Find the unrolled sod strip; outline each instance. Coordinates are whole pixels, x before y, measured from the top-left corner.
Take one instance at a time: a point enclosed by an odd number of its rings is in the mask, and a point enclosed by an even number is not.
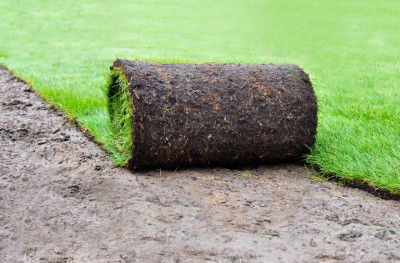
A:
[[[133,170],[155,168],[171,169],[190,166],[232,166],[262,164],[293,160],[303,156],[315,142],[317,123],[317,104],[315,95],[308,76],[302,69],[295,65],[249,64],[171,64],[143,62],[117,59],[113,64],[108,89],[109,111],[117,148],[123,158],[122,164]]]

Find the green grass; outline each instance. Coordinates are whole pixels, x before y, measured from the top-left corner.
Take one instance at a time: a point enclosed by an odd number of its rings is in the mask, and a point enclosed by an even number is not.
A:
[[[128,82],[123,73],[117,69],[113,69],[110,74],[109,82],[107,84],[105,92],[108,99],[109,97],[108,109],[110,120],[110,127],[111,131],[106,138],[108,139],[101,141],[110,152],[115,162],[120,165],[127,166],[129,160],[131,156],[132,145],[133,141],[132,134],[132,110],[134,109],[132,104],[128,89]]]
[[[40,95],[65,111],[85,127],[111,152],[116,152],[110,145],[114,140],[108,120],[106,101],[102,90],[106,84],[110,66],[116,57],[155,61],[182,62],[248,62],[297,63],[309,73],[315,87],[319,101],[319,122],[317,143],[306,159],[311,163],[319,165],[323,172],[335,174],[343,178],[363,180],[383,189],[400,192],[400,4],[398,0],[333,1],[303,0],[283,1],[279,0],[261,1],[206,0],[180,1],[76,1],[2,0],[0,4],[0,63],[6,65],[18,76],[29,82]]]

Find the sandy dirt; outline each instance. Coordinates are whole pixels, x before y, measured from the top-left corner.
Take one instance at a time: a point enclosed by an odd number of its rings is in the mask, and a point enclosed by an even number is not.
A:
[[[259,167],[248,171],[216,168],[208,169],[190,169],[171,172],[156,170],[133,174],[123,169],[113,167],[105,152],[83,135],[62,116],[50,108],[24,84],[13,77],[4,68],[0,70],[0,262],[226,262],[400,262],[400,220],[396,215],[400,214],[400,202],[380,199],[360,190],[341,187],[333,183],[311,180],[303,166],[291,164]]]

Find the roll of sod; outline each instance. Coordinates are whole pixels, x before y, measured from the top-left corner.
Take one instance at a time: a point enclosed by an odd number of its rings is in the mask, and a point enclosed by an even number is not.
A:
[[[117,59],[111,68],[111,75],[108,87],[108,104],[115,144],[121,158],[119,162],[133,170],[155,168],[171,169],[190,166],[225,166],[254,165],[293,160],[303,156],[315,142],[317,123],[317,107],[316,98],[308,75],[296,65],[248,64],[168,64],[143,62]]]

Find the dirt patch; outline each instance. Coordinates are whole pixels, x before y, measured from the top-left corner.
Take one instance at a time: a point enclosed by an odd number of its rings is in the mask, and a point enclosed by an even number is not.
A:
[[[105,153],[73,127],[58,113],[50,109],[24,84],[13,77],[5,69],[0,69],[0,255],[2,262],[286,262],[400,262],[400,219],[395,215],[400,214],[400,202],[383,200],[359,190],[341,187],[329,182],[311,181],[304,168],[298,165],[284,165],[264,166],[249,170],[209,169],[190,169],[173,172],[155,171],[133,174],[123,169],[113,168]]]

